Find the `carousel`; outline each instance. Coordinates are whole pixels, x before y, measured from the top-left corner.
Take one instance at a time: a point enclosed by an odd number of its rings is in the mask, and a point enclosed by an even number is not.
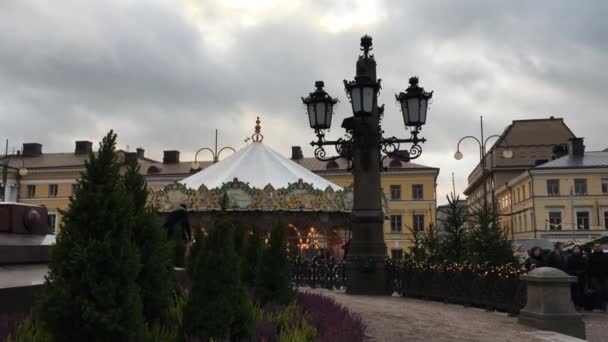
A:
[[[166,218],[178,213],[187,218],[190,226],[194,229],[208,229],[221,211],[233,222],[250,229],[257,227],[266,237],[274,224],[280,222],[286,225],[290,254],[309,258],[315,256],[343,258],[350,235],[350,218],[353,196],[351,187],[342,188],[317,175],[295,162],[283,156],[262,142],[264,137],[261,133],[260,121],[258,117],[251,143],[225,159],[216,163],[181,181],[167,186],[161,190],[151,194],[149,205],[158,211]]]

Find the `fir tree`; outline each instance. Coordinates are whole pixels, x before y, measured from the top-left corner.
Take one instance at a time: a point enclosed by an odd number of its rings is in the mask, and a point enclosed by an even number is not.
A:
[[[171,258],[171,246],[156,213],[147,208],[148,191],[146,181],[139,171],[139,165],[133,164],[128,167],[124,177],[124,184],[134,206],[135,222],[134,239],[140,255],[141,271],[137,279],[143,306],[144,319],[150,324],[168,324],[168,314],[171,303],[172,292],[176,284]]]
[[[442,257],[448,262],[459,263],[468,261],[467,250],[468,233],[466,225],[468,217],[467,216],[467,206],[461,203],[458,196],[451,195],[453,196],[446,196],[448,201],[447,214],[446,218],[441,220],[440,223],[443,229],[443,235],[440,248]]]
[[[191,294],[184,311],[184,332],[189,337],[197,337],[204,341],[229,339],[236,340],[245,340],[253,335],[255,327],[253,309],[240,278],[239,259],[234,250],[234,240],[233,229],[227,221],[222,220],[213,227],[205,241],[205,246],[197,255],[194,265]]]
[[[469,244],[468,248],[471,262],[478,264],[503,265],[514,262],[515,260],[511,243],[505,239],[500,229],[499,218],[499,213],[491,206],[484,205],[480,208],[475,210],[470,223]]]
[[[259,229],[254,226],[251,233],[247,239],[245,252],[243,260],[242,277],[244,285],[251,289],[253,289],[255,285],[256,277],[259,271],[262,253],[262,242],[259,235]]]
[[[191,278],[194,276],[195,264],[198,259],[198,255],[204,250],[205,237],[201,229],[195,229],[194,234],[194,240],[191,247],[189,259],[187,263],[187,268],[188,274]]]
[[[139,261],[133,239],[134,223],[133,204],[125,189],[121,179],[115,153],[116,136],[111,130],[104,138],[96,155],[92,154],[79,181],[80,188],[65,213],[62,231],[58,236],[52,251],[49,270],[37,310],[37,317],[55,341],[141,341],[145,333],[141,301],[136,280],[140,270]]]
[[[278,222],[274,227],[271,233],[268,245],[263,252],[256,284],[256,294],[261,303],[265,303],[275,301],[281,304],[288,304],[291,300],[293,296],[293,291],[289,277],[289,267],[286,247],[287,243],[285,226],[282,222]]]
[[[431,224],[423,233],[421,241],[421,245],[424,251],[426,261],[436,264],[443,262],[443,256],[441,252],[441,246],[442,238],[436,225]]]

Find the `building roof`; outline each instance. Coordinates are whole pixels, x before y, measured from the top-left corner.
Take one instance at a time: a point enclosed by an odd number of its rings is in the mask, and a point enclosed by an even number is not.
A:
[[[575,169],[598,168],[604,168],[608,167],[608,152],[602,151],[590,151],[584,153],[584,156],[580,157],[569,155],[564,156],[538,166],[534,168],[534,170],[555,169]]]
[[[286,187],[301,180],[317,189],[324,190],[329,187],[340,191],[340,187],[317,175],[301,165],[283,156],[262,142],[253,142],[221,161],[211,165],[195,174],[179,182],[190,188],[197,189],[204,184],[209,189],[221,187],[223,184],[232,182],[235,178],[242,182],[249,183],[249,186],[261,189],[269,184],[276,189]]]
[[[294,161],[308,170],[321,173],[326,172],[347,172],[347,161],[341,158],[334,161],[327,162],[318,160],[313,157],[306,157]],[[383,161],[383,166],[388,168],[389,171],[423,170],[437,171],[440,169],[409,162],[402,162],[388,158]]]

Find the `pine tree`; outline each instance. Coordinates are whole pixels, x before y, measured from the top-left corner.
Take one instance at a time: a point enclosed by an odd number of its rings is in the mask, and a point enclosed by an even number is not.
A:
[[[195,265],[198,259],[198,255],[203,252],[204,246],[205,240],[206,240],[202,230],[200,229],[195,229],[194,234],[194,240],[191,247],[189,259],[187,263],[187,267],[188,275],[192,278],[194,275],[194,271],[197,267]]]
[[[147,208],[148,191],[146,181],[139,171],[139,165],[133,164],[128,167],[124,177],[124,184],[134,206],[135,222],[134,239],[140,255],[141,271],[137,279],[143,306],[144,319],[150,324],[167,324],[169,319],[168,314],[171,303],[172,292],[176,284],[171,257],[172,252],[170,243],[156,213]]]
[[[484,206],[475,210],[470,221],[469,252],[471,262],[478,264],[488,264],[498,266],[513,263],[515,260],[511,243],[505,239],[500,229],[499,218],[499,214],[494,208],[494,206]]]
[[[145,333],[141,301],[136,280],[140,270],[138,255],[133,240],[134,223],[133,204],[125,189],[121,179],[115,153],[116,136],[111,130],[104,138],[96,155],[92,154],[79,181],[80,188],[65,213],[62,230],[52,250],[48,273],[35,317],[43,324],[55,341],[140,341]]]
[[[234,241],[233,228],[225,219],[215,224],[205,241],[205,247],[197,254],[193,272],[192,288],[189,300],[184,310],[184,332],[189,337],[199,337],[202,341],[227,339],[238,340],[245,340],[253,335],[255,327],[253,308],[240,279],[239,259],[234,250]]]
[[[468,233],[466,224],[468,219],[467,210],[467,206],[461,203],[458,196],[451,195],[453,196],[446,196],[448,202],[447,215],[445,219],[442,219],[440,223],[443,229],[443,235],[440,248],[442,257],[448,262],[459,263],[464,262],[468,260],[467,249]]]
[[[425,258],[428,262],[436,264],[443,262],[443,257],[441,249],[442,238],[436,225],[431,224],[424,232],[422,237],[421,244],[425,254]]]
[[[293,296],[293,291],[289,277],[289,267],[286,247],[287,243],[285,226],[282,222],[278,222],[274,227],[271,233],[268,245],[263,252],[259,271],[256,283],[256,294],[261,303],[265,303],[275,301],[281,304],[288,304],[291,300]]]

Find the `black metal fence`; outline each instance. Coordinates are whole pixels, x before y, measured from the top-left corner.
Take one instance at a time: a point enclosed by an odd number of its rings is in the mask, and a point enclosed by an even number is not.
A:
[[[433,300],[506,312],[515,316],[526,303],[526,284],[518,278],[525,271],[511,266],[494,267],[487,265],[483,266],[466,264],[455,264],[435,265],[411,262],[397,263],[388,259],[385,265],[387,274],[387,293],[397,293],[403,296]],[[333,258],[325,259],[320,258],[314,259],[295,258],[291,262],[291,274],[294,285],[335,289],[346,288],[346,268],[344,262]]]

